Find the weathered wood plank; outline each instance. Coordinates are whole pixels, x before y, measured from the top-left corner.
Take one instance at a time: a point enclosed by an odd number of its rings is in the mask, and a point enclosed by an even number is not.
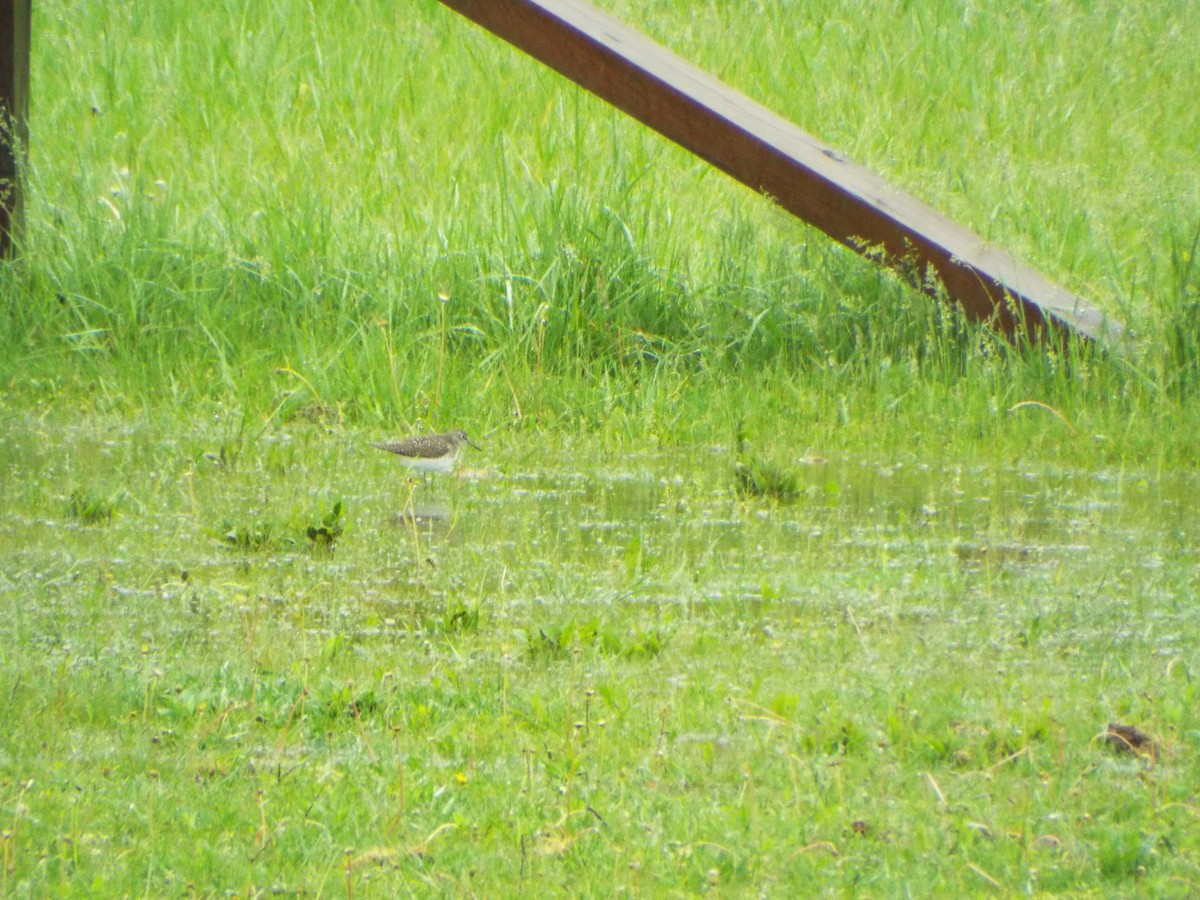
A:
[[[30,61],[30,24],[31,0],[0,0],[0,256],[7,256],[13,247],[13,237],[22,212],[23,194],[20,173],[22,156],[28,140],[27,126]]]
[[[882,248],[889,264],[936,275],[949,295],[975,317],[991,320],[1004,333],[1062,340],[1069,332],[1100,341],[1119,337],[1124,330],[1080,298],[881,178],[757,103],[582,0],[440,0],[444,3],[755,190],[767,194],[784,208],[859,252]]]

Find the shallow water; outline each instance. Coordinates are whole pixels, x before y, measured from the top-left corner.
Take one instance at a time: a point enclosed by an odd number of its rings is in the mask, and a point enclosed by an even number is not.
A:
[[[539,456],[536,447],[514,447],[471,460],[458,476],[413,481],[356,442],[314,431],[294,439],[279,435],[224,458],[203,434],[172,440],[147,434],[136,424],[120,435],[90,427],[58,432],[27,421],[0,438],[4,513],[0,531],[0,602],[40,621],[53,616],[61,628],[122,609],[152,630],[179,619],[254,608],[275,609],[314,633],[419,634],[458,603],[515,624],[565,608],[591,608],[610,616],[635,608],[756,619],[799,614],[852,616],[859,626],[876,620],[951,623],[990,617],[1000,628],[1056,618],[1086,629],[1089,606],[1102,597],[1105,610],[1128,609],[1131,629],[1150,628],[1163,646],[1171,645],[1171,617],[1191,614],[1200,561],[1196,474],[941,465],[919,460],[796,461],[798,497],[788,502],[736,496],[731,454],[720,448],[687,448],[609,456],[577,451]],[[79,487],[120,498],[112,522],[85,525],[66,511],[66,497]],[[316,552],[303,529],[339,498],[345,503],[344,530],[331,554]],[[231,525],[247,528],[269,522],[277,541],[257,551],[232,548],[221,538]]]

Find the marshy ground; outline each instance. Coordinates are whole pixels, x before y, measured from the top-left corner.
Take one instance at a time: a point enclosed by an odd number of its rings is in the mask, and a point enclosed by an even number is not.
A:
[[[27,221],[19,260],[0,264],[0,895],[33,897],[114,895],[851,896],[1018,894],[1189,896],[1200,882],[1199,656],[1200,199],[1197,25],[1168,4],[757,3],[604,5],[1090,300],[1137,333],[1130,353],[1012,346],[804,227],[431,1],[271,3],[35,4]],[[372,443],[463,427],[472,438],[456,476],[410,477]]]
[[[0,589],[3,623],[9,878],[66,890],[86,871],[182,891],[189,884],[243,884],[297,891],[472,891],[475,882],[526,890],[601,892],[618,882],[643,890],[841,890],[888,883],[894,866],[921,873],[936,891],[1105,889],[1155,872],[1186,881],[1194,854],[1196,562],[1195,474],[997,464],[929,466],[919,454],[790,461],[796,490],[788,502],[738,493],[732,445],[608,448],[584,439],[496,437],[461,476],[413,482],[354,432],[299,423],[224,457],[209,434],[106,423],[57,428],[15,416],[0,445],[7,469]],[[1152,732],[1158,753],[1118,754],[1103,736],[1110,719]],[[414,521],[405,511],[434,505],[443,514]]]

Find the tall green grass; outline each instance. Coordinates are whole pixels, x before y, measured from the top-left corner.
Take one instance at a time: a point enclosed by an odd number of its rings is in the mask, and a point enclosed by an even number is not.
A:
[[[951,3],[805,6],[728,4],[615,11],[786,115],[1039,265],[1136,330],[1141,346],[1132,360],[1098,360],[1089,351],[1070,380],[1065,362],[1008,347],[801,225],[435,3],[308,5],[279,2],[205,7],[40,4],[36,16],[29,217],[23,261],[4,270],[0,380],[9,392],[130,408],[216,397],[264,412],[315,403],[353,417],[453,417],[474,400],[543,413],[569,382],[617,378],[636,385],[649,371],[685,382],[807,383],[813,390],[863,395],[902,376],[958,404],[960,378],[1010,385],[998,402],[1031,398],[1097,412],[1115,400],[1151,411],[1163,400],[1194,404],[1197,270],[1193,262],[1200,203],[1185,152],[1200,133],[1189,86],[1196,80],[1187,47],[1196,27],[1154,4],[1133,10],[1115,6],[978,9]],[[564,425],[578,394],[549,412]]]

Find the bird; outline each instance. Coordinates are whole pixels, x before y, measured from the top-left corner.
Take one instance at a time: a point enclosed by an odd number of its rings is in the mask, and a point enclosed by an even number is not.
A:
[[[372,447],[398,455],[407,466],[414,471],[443,473],[452,471],[462,446],[467,445],[477,450],[481,449],[471,441],[464,430],[458,429],[444,433],[414,436],[398,442],[372,443]]]

